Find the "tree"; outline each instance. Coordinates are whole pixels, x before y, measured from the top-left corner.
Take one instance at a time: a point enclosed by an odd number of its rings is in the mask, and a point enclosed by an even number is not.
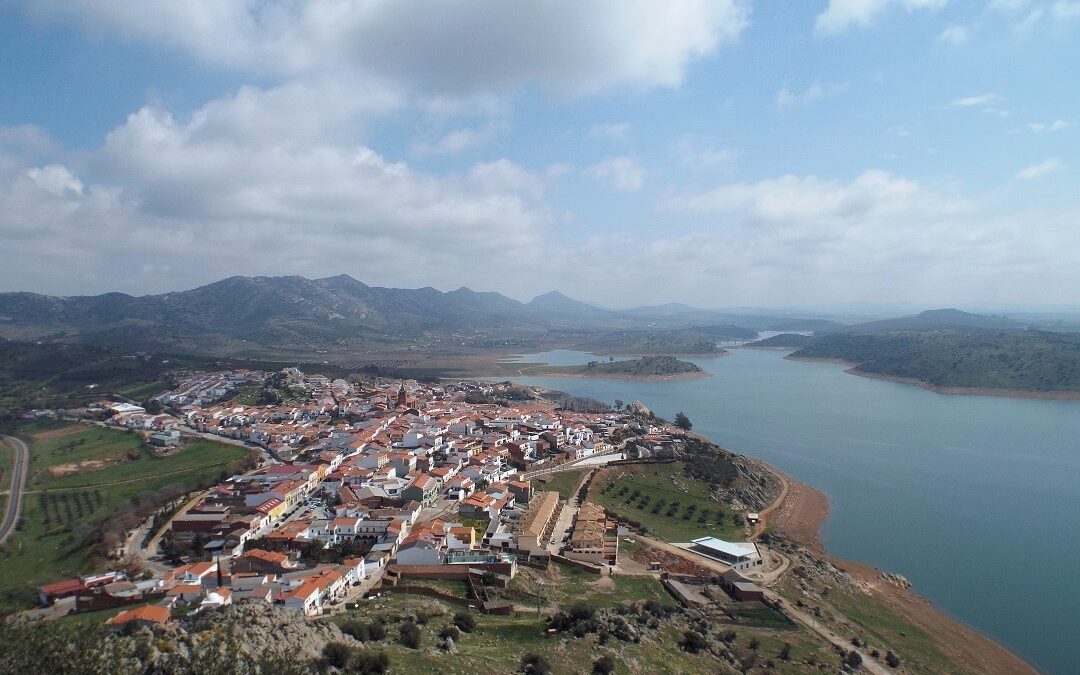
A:
[[[336,641],[331,641],[324,646],[322,654],[327,663],[335,668],[343,669],[349,661],[352,654],[352,648],[348,645],[342,642]]]
[[[616,399],[614,401],[614,406],[616,410],[621,410],[623,407],[624,403],[622,400]]]
[[[415,622],[410,620],[403,623],[399,630],[399,642],[403,645],[410,648],[415,649],[419,648],[421,640],[421,631]]]
[[[675,425],[679,428],[685,431],[691,431],[693,424],[684,412],[680,411],[675,415]]]
[[[530,652],[523,656],[521,662],[521,673],[528,675],[548,675],[551,671],[549,662],[544,656]]]
[[[592,671],[596,675],[610,675],[615,672],[615,663],[613,658],[609,655],[605,655],[594,661]]]
[[[779,659],[786,661],[790,660],[791,656],[792,648],[791,644],[785,641],[779,654]]]
[[[860,667],[862,663],[862,658],[858,652],[854,650],[847,652],[843,662],[850,667],[856,669]]]
[[[353,660],[351,672],[361,675],[381,675],[389,671],[390,660],[387,654],[381,651],[375,652],[367,650],[359,650],[355,655]]]
[[[708,642],[704,635],[696,631],[687,631],[684,635],[681,646],[686,651],[690,653],[697,653],[709,646]]]
[[[454,625],[462,631],[466,633],[472,633],[476,626],[476,621],[474,616],[467,612],[457,612],[453,618]]]

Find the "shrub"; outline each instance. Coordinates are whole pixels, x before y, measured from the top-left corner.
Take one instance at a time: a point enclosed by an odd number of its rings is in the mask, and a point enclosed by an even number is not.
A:
[[[791,644],[786,641],[783,645],[779,654],[779,658],[785,661],[790,660],[791,656],[792,648]]]
[[[368,625],[369,637],[370,641],[380,641],[386,639],[387,635],[387,628],[381,619],[377,619]]]
[[[684,635],[681,646],[684,650],[690,653],[697,653],[704,649],[708,646],[708,642],[704,635],[696,631],[687,631]]]
[[[899,667],[900,663],[900,659],[893,651],[889,650],[886,655],[886,663],[889,667],[894,668]]]
[[[848,652],[844,658],[844,663],[853,669],[856,669],[860,667],[862,663],[862,658],[857,651],[852,650]]]
[[[400,626],[399,633],[399,642],[403,645],[409,648],[415,649],[419,648],[421,640],[421,633],[420,629],[415,622],[410,620],[405,622]]]
[[[593,662],[592,672],[596,675],[611,675],[615,670],[615,663],[611,656],[605,655]]]
[[[737,635],[736,631],[732,629],[728,629],[719,634],[719,638],[724,642],[729,644],[733,642],[737,639]]]
[[[550,664],[544,656],[530,652],[523,656],[521,662],[521,673],[528,675],[547,675],[551,672],[550,668]]]
[[[343,642],[331,641],[324,646],[322,653],[324,658],[328,664],[336,668],[340,669],[344,668],[349,661],[352,654],[352,648]]]
[[[387,654],[381,651],[375,652],[367,650],[360,650],[355,654],[352,666],[352,672],[361,675],[381,675],[389,671],[390,660]]]
[[[456,642],[460,637],[461,631],[454,625],[447,625],[440,630],[439,637],[442,639],[450,639]]]
[[[471,613],[465,612],[457,612],[453,618],[453,623],[457,628],[466,633],[470,633],[474,631],[476,627],[476,622],[475,618]]]

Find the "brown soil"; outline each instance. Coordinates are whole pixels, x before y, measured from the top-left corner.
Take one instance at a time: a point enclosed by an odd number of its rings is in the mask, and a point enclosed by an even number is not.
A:
[[[819,553],[823,553],[824,549],[818,537],[819,532],[828,514],[828,499],[823,493],[799,481],[787,477],[788,485],[787,494],[781,506],[770,514],[770,521],[781,531],[792,539]]]
[[[86,429],[84,426],[76,424],[67,426],[60,428],[37,433],[32,436],[32,441],[43,441],[66,436]]]
[[[102,460],[84,460],[83,462],[58,465],[50,467],[47,470],[51,477],[60,477],[84,471],[93,471],[101,469],[107,466],[110,463]]]
[[[631,557],[635,561],[640,563],[648,569],[653,562],[657,562],[663,571],[680,574],[699,576],[712,576],[714,571],[695,564],[685,558],[641,542],[643,545],[636,550]]]

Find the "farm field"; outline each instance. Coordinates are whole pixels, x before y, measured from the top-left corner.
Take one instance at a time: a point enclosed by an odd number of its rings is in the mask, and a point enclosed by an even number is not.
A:
[[[157,458],[150,454],[136,435],[110,429],[92,428],[54,435],[39,426],[19,429],[17,434],[31,442],[31,478],[23,503],[22,528],[14,533],[0,553],[0,611],[24,607],[35,603],[37,586],[91,569],[102,544],[98,526],[104,521],[139,518],[133,514],[140,505],[152,503],[163,491],[178,494],[206,485],[238,466],[246,454],[243,448],[200,440],[167,457]],[[118,452],[123,462],[60,476],[49,474],[48,468],[80,461],[117,457]]]
[[[636,521],[646,528],[649,534],[669,542],[687,542],[702,536],[714,536],[731,540],[740,540],[745,537],[740,516],[735,514],[712,498],[707,485],[683,474],[683,462],[668,464],[640,465],[607,469],[599,473],[589,489],[589,500],[596,502],[609,511],[632,521]]]

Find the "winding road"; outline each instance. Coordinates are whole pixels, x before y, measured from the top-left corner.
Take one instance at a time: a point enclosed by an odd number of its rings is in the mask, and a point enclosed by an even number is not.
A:
[[[6,541],[13,530],[19,519],[29,466],[30,457],[27,445],[20,439],[5,435],[0,438],[14,450],[13,461],[12,480],[6,512],[3,521],[0,525],[0,544]]]

